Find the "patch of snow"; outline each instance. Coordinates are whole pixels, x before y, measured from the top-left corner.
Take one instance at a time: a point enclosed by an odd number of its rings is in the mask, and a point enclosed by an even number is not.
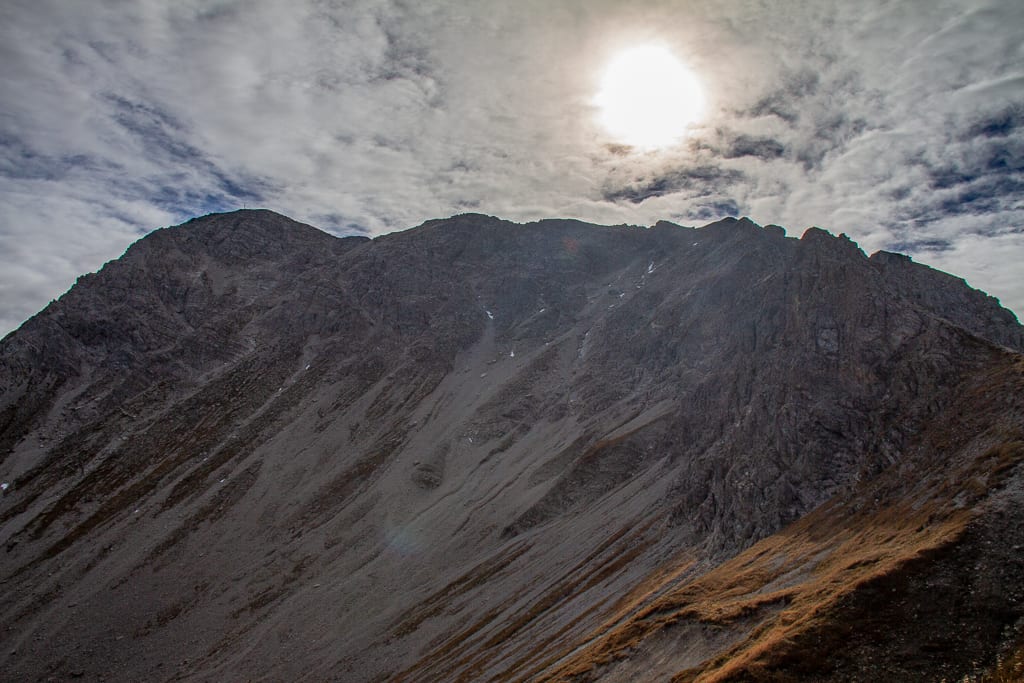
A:
[[[694,241],[693,246],[698,246],[699,244],[699,242],[695,242]]]
[[[546,308],[541,308],[538,312],[538,313],[542,313],[546,311]]]
[[[493,320],[494,318],[493,314],[489,310],[485,310],[486,313],[489,319]]]
[[[652,273],[654,269],[655,266],[653,261],[651,261],[648,266],[647,271],[648,274]]]
[[[473,443],[473,439],[472,437],[468,437],[468,440],[471,445]]]
[[[304,369],[308,371],[311,366],[311,364],[307,364]]]
[[[9,487],[9,483],[7,482],[2,482],[4,483],[0,483],[0,492],[6,492],[6,491]]]
[[[480,377],[483,378],[487,376],[487,373],[485,372],[480,374]]]
[[[584,335],[578,349],[577,357],[582,359],[586,355],[588,348],[588,343],[590,336],[590,329],[588,329]]]
[[[226,478],[221,478],[223,479],[219,480],[219,483],[224,483],[226,480]]]
[[[516,357],[515,356],[514,350],[510,350],[510,357],[512,358]]]

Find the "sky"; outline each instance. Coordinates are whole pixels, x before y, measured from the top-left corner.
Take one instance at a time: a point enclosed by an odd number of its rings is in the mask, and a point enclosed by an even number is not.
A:
[[[606,224],[651,225],[660,219],[697,226],[731,215],[784,226],[795,237],[812,225],[848,234],[867,252],[893,250],[960,276],[1024,315],[1024,4],[1018,0],[967,1],[575,0],[243,0],[5,0],[0,6],[0,334],[5,334],[149,231],[212,212],[264,206],[338,235],[377,235],[458,213],[479,212],[517,221],[561,216]],[[628,147],[601,127],[595,99],[605,67],[623,50],[657,44],[685,62],[704,89],[703,115],[675,145],[654,149]]]

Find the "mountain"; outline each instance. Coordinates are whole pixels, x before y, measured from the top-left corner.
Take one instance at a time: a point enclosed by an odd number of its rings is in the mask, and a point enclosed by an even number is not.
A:
[[[338,238],[268,211],[237,211],[154,231],[27,322],[0,344],[0,584],[0,680],[614,681],[881,680],[1017,680],[1024,665],[1024,333],[1013,314],[962,280],[884,251],[868,257],[850,239],[811,227],[800,240],[740,218],[691,229],[665,222],[646,228],[552,220],[520,225],[481,215],[460,215],[377,238]]]

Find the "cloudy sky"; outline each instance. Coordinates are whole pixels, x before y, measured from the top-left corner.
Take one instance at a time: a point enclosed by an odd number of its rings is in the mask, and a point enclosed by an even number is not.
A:
[[[1024,315],[1024,4],[1018,0],[967,1],[575,0],[287,0],[5,0],[0,6],[0,335],[7,332],[148,231],[198,215],[248,206],[270,208],[338,234],[379,234],[469,210],[520,221],[568,216],[601,223],[653,224],[658,218],[696,226],[730,214],[783,225],[794,236],[813,224],[851,235],[868,253],[883,248],[911,253],[916,260],[956,273]],[[605,67],[622,49],[659,44],[687,63],[705,90],[704,116],[678,145],[658,149],[628,148],[601,127],[594,99]]]

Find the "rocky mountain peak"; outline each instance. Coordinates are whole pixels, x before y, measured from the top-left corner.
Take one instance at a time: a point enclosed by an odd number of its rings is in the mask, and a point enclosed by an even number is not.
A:
[[[1021,325],[997,301],[949,275],[882,251],[868,259],[849,238],[812,227],[798,241],[743,217],[692,229],[661,221],[651,228],[550,220],[521,224],[469,213],[377,238],[337,238],[267,210],[208,216],[150,234],[0,343],[0,544],[1,609],[9,618],[0,664],[12,678],[92,676],[115,680],[271,678],[363,681],[669,679],[952,680],[981,674],[1018,656],[1024,567],[1013,547],[1024,545],[1024,363]],[[54,653],[54,641],[78,646]]]

